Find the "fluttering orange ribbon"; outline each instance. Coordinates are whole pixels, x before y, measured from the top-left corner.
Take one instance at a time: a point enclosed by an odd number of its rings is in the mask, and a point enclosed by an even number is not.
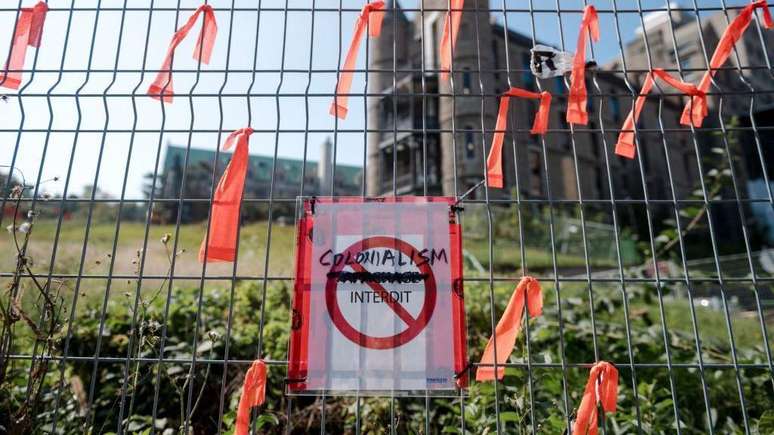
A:
[[[598,408],[597,404],[600,403],[606,412],[615,412],[616,408],[618,384],[618,372],[613,364],[603,361],[599,361],[591,368],[590,372],[581,403],[577,411],[575,423],[573,427],[572,435],[596,435],[598,432]]]
[[[507,122],[510,97],[516,97],[534,99],[540,99],[540,105],[537,113],[535,117],[531,131],[532,134],[544,134],[547,130],[548,122],[550,113],[551,95],[547,90],[540,93],[527,91],[519,88],[512,87],[502,95],[500,100],[497,120],[491,148],[487,160],[487,186],[495,188],[503,188],[502,155],[502,148]]]
[[[249,143],[249,136],[253,133],[253,129],[248,127],[231,132],[221,148],[226,152],[236,142],[235,150],[229,163],[220,179],[214,194],[208,237],[203,240],[200,248],[198,257],[200,262],[215,262],[220,261],[231,262],[235,261],[240,209],[247,170],[249,157],[248,153]]]
[[[443,81],[447,80],[450,72],[453,54],[458,36],[462,12],[464,5],[464,0],[450,0],[450,9],[446,16],[444,23],[444,27],[440,47],[440,76]]]
[[[497,379],[502,379],[504,375],[504,369],[501,365],[506,363],[515,345],[516,340],[520,332],[524,307],[526,302],[530,316],[535,317],[542,315],[543,299],[540,283],[534,277],[524,276],[516,287],[506,308],[496,327],[494,336],[490,337],[481,359],[480,365],[477,369],[476,376],[476,381],[494,380],[494,366],[495,362],[494,355],[495,342],[498,351],[497,358]]]
[[[373,38],[380,36],[384,14],[384,1],[378,0],[364,6],[355,23],[355,28],[339,78],[336,89],[336,94],[329,110],[329,114],[345,120],[348,112],[348,94],[351,89],[353,74],[361,41],[367,25],[369,36]]]
[[[774,22],[765,0],[758,0],[744,7],[739,14],[729,25],[721,37],[710,61],[709,69],[705,73],[700,82],[698,89],[705,93],[709,91],[712,79],[719,68],[724,64],[730,55],[736,42],[740,39],[750,23],[755,9],[759,7],[762,11],[764,26],[767,29],[774,27]],[[698,101],[698,110],[692,110],[690,101],[685,107],[682,113],[680,124],[687,126],[701,127],[702,123],[708,112],[706,99]]]
[[[31,46],[36,48],[40,46],[43,28],[48,8],[45,2],[41,1],[31,8],[21,8],[17,22],[13,42],[9,56],[6,63],[6,68],[4,72],[0,74],[0,86],[12,89],[18,89],[21,83],[27,47]]]
[[[205,64],[209,64],[217,33],[217,26],[213,10],[210,5],[205,4],[200,6],[181,28],[175,32],[170,43],[162,66],[155,79],[148,89],[148,94],[155,99],[161,99],[166,103],[172,103],[174,93],[172,79],[172,59],[174,55],[176,47],[181,43],[195,24],[199,15],[203,13],[203,25],[199,35],[197,41],[193,54],[193,58]]]
[[[585,80],[586,60],[585,62],[586,52],[587,33],[590,33],[593,41],[598,41],[600,37],[597,12],[593,5],[587,5],[585,9],[580,27],[570,80],[570,87],[567,105],[566,119],[567,123],[585,125],[588,123],[587,102],[587,92]]]
[[[707,110],[706,99],[706,94],[702,91],[692,84],[678,80],[662,69],[656,68],[651,71],[647,74],[641,90],[635,102],[633,110],[629,112],[622,127],[615,150],[617,155],[631,159],[634,158],[636,149],[634,142],[635,136],[633,130],[642,110],[647,96],[650,92],[655,83],[655,79],[659,78],[689,96],[692,101],[688,103],[695,115],[700,114],[700,110]]]
[[[247,435],[249,430],[250,420],[250,411],[252,407],[259,406],[263,404],[265,400],[267,368],[264,362],[260,359],[253,362],[245,375],[237,413],[235,431],[236,435]]]

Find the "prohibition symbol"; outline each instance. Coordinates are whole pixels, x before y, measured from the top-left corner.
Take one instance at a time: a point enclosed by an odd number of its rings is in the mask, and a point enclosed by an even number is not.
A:
[[[338,279],[334,277],[329,277],[326,283],[325,292],[327,308],[333,323],[346,338],[358,345],[373,349],[388,349],[398,347],[412,340],[426,327],[433,313],[436,303],[437,287],[431,266],[426,261],[416,265],[420,271],[425,277],[424,302],[419,314],[415,319],[380,283],[372,281],[363,282],[384,300],[385,304],[408,326],[405,330],[392,336],[382,337],[376,337],[370,336],[358,330],[347,321],[341,311],[337,296]],[[351,245],[342,253],[346,257],[349,253],[353,259],[358,253],[369,249],[382,248],[397,250],[410,258],[419,251],[409,244],[401,240],[391,237],[377,236],[364,239]],[[330,272],[341,272],[344,267],[349,266],[356,272],[364,273],[368,272],[363,265],[353,262],[349,264],[341,262],[332,266]]]

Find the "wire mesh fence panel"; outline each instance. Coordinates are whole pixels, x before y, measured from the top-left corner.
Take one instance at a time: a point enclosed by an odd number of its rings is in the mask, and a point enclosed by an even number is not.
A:
[[[616,413],[599,411],[602,433],[774,433],[774,181],[770,178],[774,162],[774,37],[765,1],[729,0],[529,0],[210,0],[78,0],[12,0],[0,4],[0,56],[7,59],[0,81],[0,163],[3,234],[0,261],[0,428],[11,433],[213,433],[234,431],[242,383],[252,360],[263,359],[269,367],[266,403],[252,410],[251,431],[258,433],[571,433],[592,364],[607,360],[619,370]],[[456,396],[286,396],[298,198],[411,196],[454,196],[460,208],[469,373],[473,372],[520,278],[529,275],[541,282],[544,298],[542,316],[527,316],[500,381],[473,382]],[[230,133],[249,127],[234,261],[200,262],[224,179],[242,148],[224,149]],[[501,188],[495,188],[488,157],[496,141],[501,143]],[[450,28],[453,53],[446,69],[443,36]],[[589,5],[595,8],[600,38],[590,24]],[[541,93],[551,93],[550,110],[543,112]],[[568,120],[568,103],[586,122]],[[363,7],[382,19],[379,33]],[[536,93],[528,98],[509,93],[513,87]],[[545,134],[535,130],[542,113],[547,115]],[[579,99],[577,86],[585,84],[586,100]]]

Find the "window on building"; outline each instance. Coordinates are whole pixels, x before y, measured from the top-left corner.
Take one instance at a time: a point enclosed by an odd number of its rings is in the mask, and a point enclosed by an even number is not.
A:
[[[530,194],[538,196],[541,195],[542,189],[542,181],[541,172],[542,165],[541,163],[540,152],[536,150],[530,150],[528,154],[529,175],[528,182],[528,187]]]
[[[382,156],[381,160],[382,164],[381,173],[381,182],[384,184],[391,182],[392,178],[393,170],[393,156],[392,149],[388,148],[385,148],[381,150]]]
[[[382,124],[383,128],[387,128],[392,126],[393,120],[393,104],[391,96],[384,96],[380,101],[380,112]]]
[[[397,171],[399,176],[409,174],[411,174],[411,156],[411,150],[409,146],[404,142],[400,142],[397,146]]]
[[[587,113],[591,114],[594,112],[593,97],[589,91],[589,93],[587,97],[587,107],[586,109]]]
[[[564,78],[561,76],[557,76],[559,77],[555,77],[554,82],[555,94],[560,95],[564,93],[565,87],[564,82]]]
[[[470,94],[471,90],[471,75],[470,71],[466,68],[465,68],[462,75],[463,81],[463,93],[467,95],[468,94]]]
[[[494,69],[499,71],[500,65],[499,60],[499,56],[497,40],[496,39],[492,39],[492,57],[494,64]],[[496,71],[494,73],[494,79],[497,81],[500,77],[500,72]]]
[[[621,119],[621,111],[620,100],[616,97],[610,97],[609,102],[610,100],[610,108],[612,117],[615,123],[619,123]]]
[[[435,99],[426,99],[424,104],[425,104],[427,116],[431,118],[433,118],[437,116],[437,100]]]
[[[475,159],[475,149],[476,145],[473,131],[473,127],[469,125],[465,125],[465,154],[467,159]]]
[[[532,73],[530,68],[531,58],[530,53],[524,52],[522,55],[522,80],[523,84],[526,89],[532,89],[535,85],[535,79]]]

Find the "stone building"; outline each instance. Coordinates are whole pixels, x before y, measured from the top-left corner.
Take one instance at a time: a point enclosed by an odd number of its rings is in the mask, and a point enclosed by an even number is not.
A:
[[[770,245],[774,245],[774,209],[769,192],[774,190],[770,172],[774,165],[774,151],[770,148],[774,141],[774,74],[769,66],[774,58],[774,31],[761,31],[761,24],[753,21],[735,46],[735,50],[715,77],[709,91],[708,104],[710,113],[702,126],[716,131],[696,133],[696,139],[705,151],[711,146],[726,147],[719,135],[724,128],[737,138],[729,143],[740,197],[768,201],[752,203],[748,215],[753,217]],[[606,65],[605,69],[630,72],[626,75],[631,82],[639,86],[645,76],[640,71],[649,69],[649,65],[670,69],[686,81],[698,84],[706,69],[710,58],[729,22],[740,13],[734,9],[707,16],[699,16],[682,10],[655,12],[644,16],[642,25],[635,31],[636,36],[625,48],[624,56]],[[725,221],[739,219],[735,204],[718,208],[717,214],[725,214]],[[726,198],[735,198],[735,193],[730,189],[722,195]],[[694,136],[688,131],[682,135],[692,141]],[[765,186],[767,175],[769,179],[769,187]],[[758,132],[751,129],[754,124]]]
[[[452,195],[463,192],[483,179],[486,159],[496,120],[499,95],[511,86],[532,90],[547,90],[553,94],[549,131],[544,137],[529,134],[538,102],[512,98],[503,155],[505,189],[490,189],[490,196],[497,198],[513,197],[517,186],[522,196],[535,198],[569,199],[642,198],[646,186],[650,197],[670,195],[670,179],[663,173],[667,157],[675,170],[672,179],[679,195],[689,194],[696,172],[692,143],[681,139],[664,143],[658,129],[676,129],[682,107],[679,101],[664,100],[659,124],[658,101],[647,104],[639,122],[644,178],[637,163],[613,155],[619,129],[633,101],[632,93],[621,76],[602,69],[587,74],[590,121],[587,126],[569,126],[565,121],[567,82],[564,77],[538,81],[529,71],[530,49],[538,41],[496,23],[486,13],[464,12],[455,53],[451,81],[440,81],[438,48],[448,3],[444,0],[424,0],[425,14],[415,14],[411,21],[394,1],[388,2],[382,36],[370,42],[369,92],[383,96],[369,98],[368,191],[369,195],[423,193]],[[465,9],[474,9],[474,2],[466,2]]]

